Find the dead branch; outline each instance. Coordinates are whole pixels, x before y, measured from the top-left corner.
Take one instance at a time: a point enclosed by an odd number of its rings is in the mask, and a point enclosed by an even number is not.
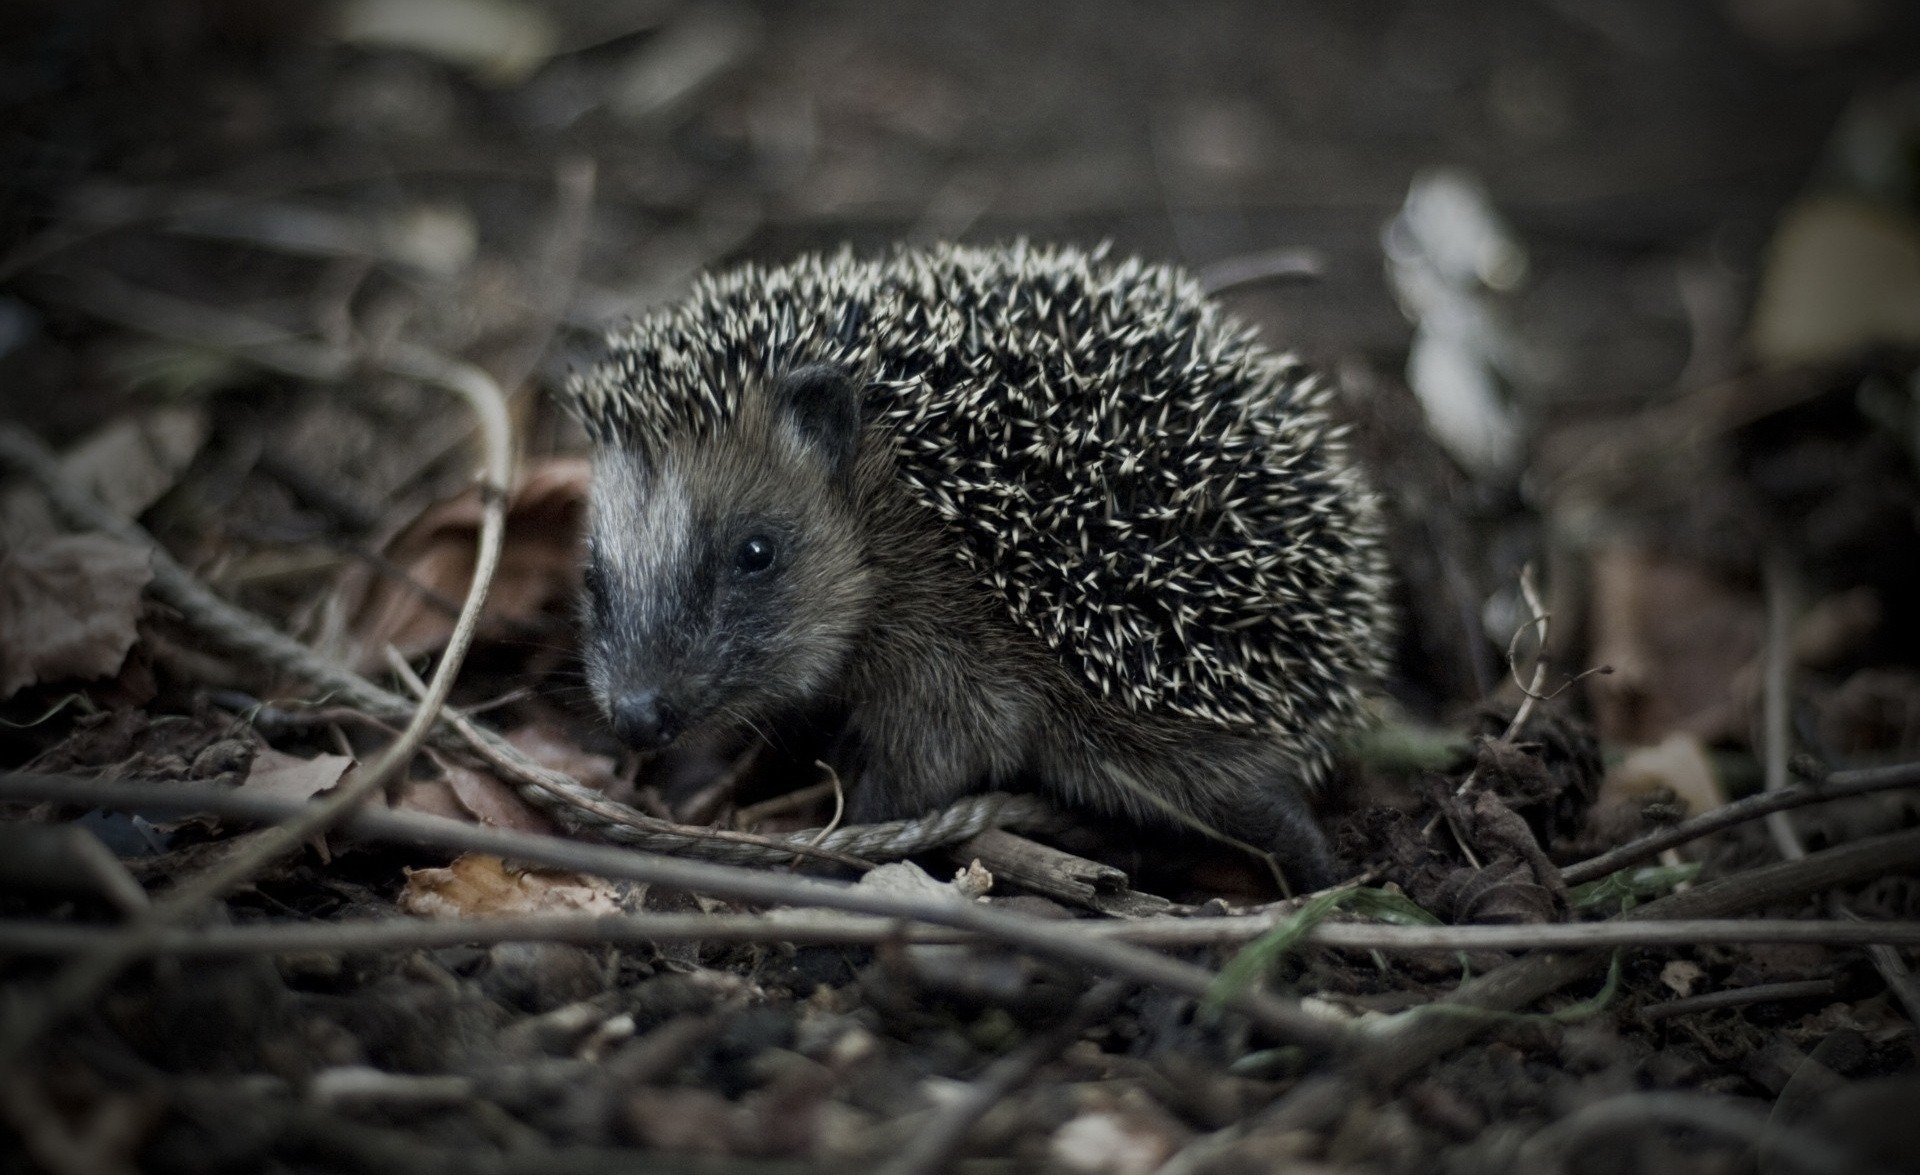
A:
[[[1725,805],[1563,869],[1560,876],[1570,886],[1599,879],[1622,868],[1655,857],[1666,850],[1778,811],[1898,789],[1920,787],[1920,762],[1911,763],[1837,772],[1818,785],[1795,785],[1765,792]]]
[[[279,954],[411,951],[515,942],[632,946],[677,942],[864,946],[900,941],[915,944],[980,944],[979,935],[935,928],[902,927],[893,919],[818,911],[783,910],[773,914],[640,914],[613,916],[545,915],[462,920],[364,919],[335,922],[297,922],[173,929],[152,944],[151,957],[224,958]],[[1862,922],[1792,919],[1693,919],[1649,924],[1610,922],[1537,926],[1481,925],[1431,927],[1325,922],[1307,933],[1310,945],[1347,950],[1449,954],[1461,951],[1554,951],[1791,943],[1843,947],[1877,944],[1920,946],[1920,922]],[[1232,946],[1273,930],[1273,919],[1248,918],[1086,920],[1055,923],[1058,934],[1165,949]],[[55,957],[81,953],[114,936],[112,928],[0,920],[0,955]]]
[[[1666,1001],[1643,1009],[1640,1014],[1642,1020],[1652,1022],[1687,1015],[1765,1003],[1832,995],[1839,985],[1832,979],[1810,980],[1751,985]]]

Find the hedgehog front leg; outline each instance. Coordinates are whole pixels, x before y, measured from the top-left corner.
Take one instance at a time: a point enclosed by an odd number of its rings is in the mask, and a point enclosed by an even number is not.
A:
[[[1202,828],[1273,856],[1300,893],[1337,882],[1342,873],[1329,844],[1285,758],[1262,740],[1166,725],[1152,730],[1137,721],[1118,720],[1050,742],[1036,771],[1065,803],[1098,807],[1142,822],[1197,832]]]

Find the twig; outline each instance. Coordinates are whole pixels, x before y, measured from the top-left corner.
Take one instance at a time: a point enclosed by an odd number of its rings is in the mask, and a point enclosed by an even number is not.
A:
[[[1861,840],[1815,853],[1801,860],[1774,864],[1708,883],[1634,908],[1612,920],[1618,925],[1701,918],[1724,918],[1920,864],[1920,830],[1910,830]],[[1457,1008],[1508,1010],[1524,1007],[1591,973],[1605,963],[1606,955],[1583,953],[1531,957],[1466,983],[1441,1004]],[[1396,1085],[1488,1028],[1493,1018],[1466,1016],[1422,1016],[1378,1041],[1373,1053],[1381,1079]]]
[[[329,792],[321,802],[299,812],[195,877],[186,880],[127,925],[115,943],[72,963],[49,983],[41,1000],[24,1006],[0,1031],[0,1072],[10,1068],[40,1035],[90,1003],[161,928],[197,916],[201,909],[328,828],[405,769],[432,730],[473,637],[498,560],[504,533],[506,492],[511,475],[512,441],[504,397],[486,374],[415,347],[405,347],[389,359],[394,370],[452,392],[464,400],[479,422],[482,440],[481,492],[483,513],[470,588],[426,695],[401,733],[365,771]],[[8,425],[0,430],[0,459],[31,474],[63,513],[85,519],[101,512],[66,482],[55,455],[30,433]]]
[[[894,919],[828,911],[783,910],[774,914],[643,914],[608,916],[562,915],[435,920],[391,918],[322,922],[282,922],[172,929],[153,944],[150,957],[227,958],[277,954],[382,952],[519,942],[630,946],[669,942],[869,946],[898,941],[919,945],[980,943],[980,935],[957,930],[901,926]],[[1920,921],[1878,922],[1778,919],[1712,919],[1641,924],[1616,922],[1540,925],[1403,926],[1367,923],[1323,923],[1307,932],[1305,943],[1326,948],[1403,953],[1455,953],[1461,951],[1554,951],[1793,943],[1829,946],[1920,945]],[[1082,920],[1053,923],[1064,936],[1168,949],[1234,945],[1260,936],[1275,926],[1270,918]],[[113,929],[55,923],[0,920],[0,955],[55,957],[81,953],[112,937]]]
[[[1537,701],[1547,673],[1546,651],[1551,631],[1551,615],[1545,608],[1534,580],[1533,568],[1530,563],[1523,566],[1519,578],[1520,590],[1530,612],[1529,619],[1513,631],[1507,651],[1509,673],[1523,694],[1522,699],[1507,727],[1496,742],[1511,743],[1519,736]],[[1442,819],[1446,820],[1469,863],[1476,868],[1481,867],[1452,808],[1443,803],[1438,812],[1428,818],[1420,832],[1421,841],[1428,841]],[[1518,672],[1517,649],[1521,637],[1528,629],[1538,627],[1538,649],[1531,684],[1521,683]],[[1467,796],[1479,783],[1479,767],[1477,762],[1456,789],[1453,796],[1457,799]]]
[[[1810,980],[1751,985],[1667,1001],[1642,1009],[1640,1019],[1650,1022],[1681,1016],[1758,1004],[1830,995],[1837,990],[1837,983],[1831,979]]]
[[[996,882],[1011,882],[1039,894],[1077,906],[1099,909],[1099,898],[1129,893],[1131,887],[1128,875],[1120,869],[1056,849],[996,828],[948,848],[948,858],[963,866],[976,859],[995,876]]]
[[[1568,1170],[1570,1158],[1596,1135],[1643,1133],[1652,1125],[1686,1128],[1722,1137],[1760,1149],[1768,1158],[1816,1175],[1867,1175],[1878,1168],[1864,1165],[1864,1157],[1833,1140],[1798,1129],[1784,1130],[1771,1124],[1767,1114],[1727,1098],[1670,1090],[1621,1094],[1580,1108],[1534,1135],[1521,1149],[1512,1168],[1520,1171],[1551,1172]]]
[[[1106,980],[1085,995],[1066,1019],[995,1062],[956,1100],[940,1109],[918,1132],[903,1152],[877,1169],[877,1175],[933,1175],[947,1167],[973,1127],[994,1107],[1033,1075],[1043,1065],[1074,1043],[1086,1030],[1112,1013],[1127,993],[1130,985],[1118,980]]]
[[[1764,669],[1764,749],[1765,791],[1778,792],[1790,786],[1789,759],[1791,751],[1790,713],[1793,669],[1792,628],[1798,608],[1798,593],[1791,561],[1783,551],[1772,550],[1765,560],[1764,572],[1767,618]],[[1782,856],[1789,860],[1802,859],[1807,850],[1791,818],[1783,810],[1766,816],[1769,832]]]
[[[975,933],[1039,956],[1120,975],[1198,999],[1208,995],[1215,977],[1212,971],[1119,942],[1061,934],[1057,923],[986,908],[974,903],[881,892],[802,876],[718,864],[475,825],[414,813],[362,809],[350,813],[338,826],[348,834],[454,852],[477,851],[533,863],[745,901],[809,906],[934,924]],[[217,810],[226,815],[262,821],[278,819],[299,802],[178,784],[135,784],[15,774],[0,777],[0,800],[37,798],[115,808]],[[1351,1032],[1257,988],[1236,993],[1226,1004],[1273,1036],[1319,1055],[1339,1054],[1357,1046]]]
[[[1836,772],[1820,785],[1796,785],[1765,792],[1720,807],[1563,869],[1561,877],[1570,886],[1594,880],[1628,866],[1655,857],[1666,850],[1771,813],[1809,805],[1904,788],[1920,787],[1920,762]]]
[[[808,844],[808,848],[817,848],[840,824],[845,812],[845,791],[837,773],[832,767],[823,761],[816,761],[815,765],[827,773],[829,782],[832,786],[835,803],[833,813],[828,822]]]
[[[1532,566],[1529,562],[1521,570],[1519,584],[1523,599],[1529,609],[1531,618],[1528,623],[1516,629],[1510,641],[1507,653],[1510,674],[1523,693],[1522,700],[1500,740],[1510,744],[1523,730],[1544,685],[1547,672],[1546,652],[1550,634],[1551,614],[1546,610],[1537,590]],[[1537,652],[1531,684],[1519,682],[1516,656],[1519,639],[1526,629],[1538,626]],[[1471,773],[1456,794],[1465,794],[1475,777]]]

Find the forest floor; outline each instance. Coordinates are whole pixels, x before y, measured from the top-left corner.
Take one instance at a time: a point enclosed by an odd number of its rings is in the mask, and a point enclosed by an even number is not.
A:
[[[159,1],[142,5],[18,5],[0,16],[0,834],[0,1173],[800,1171],[1920,1171],[1920,256],[1920,11],[1873,0],[1343,5],[813,4],[491,0]],[[973,806],[965,836],[841,826],[830,772],[744,731],[641,757],[613,740],[582,682],[577,625],[587,441],[551,393],[601,324],[671,300],[705,269],[850,244],[1023,238],[1094,243],[1189,267],[1232,311],[1324,371],[1388,513],[1401,631],[1374,725],[1343,757],[1325,816],[1356,881],[1298,898],[1243,853],[1018,801]]]

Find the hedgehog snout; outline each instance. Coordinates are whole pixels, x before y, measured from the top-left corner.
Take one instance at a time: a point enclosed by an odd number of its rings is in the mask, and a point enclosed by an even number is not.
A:
[[[655,689],[636,689],[623,692],[610,700],[609,716],[614,733],[624,743],[638,750],[651,750],[668,744],[685,729],[684,711]]]

